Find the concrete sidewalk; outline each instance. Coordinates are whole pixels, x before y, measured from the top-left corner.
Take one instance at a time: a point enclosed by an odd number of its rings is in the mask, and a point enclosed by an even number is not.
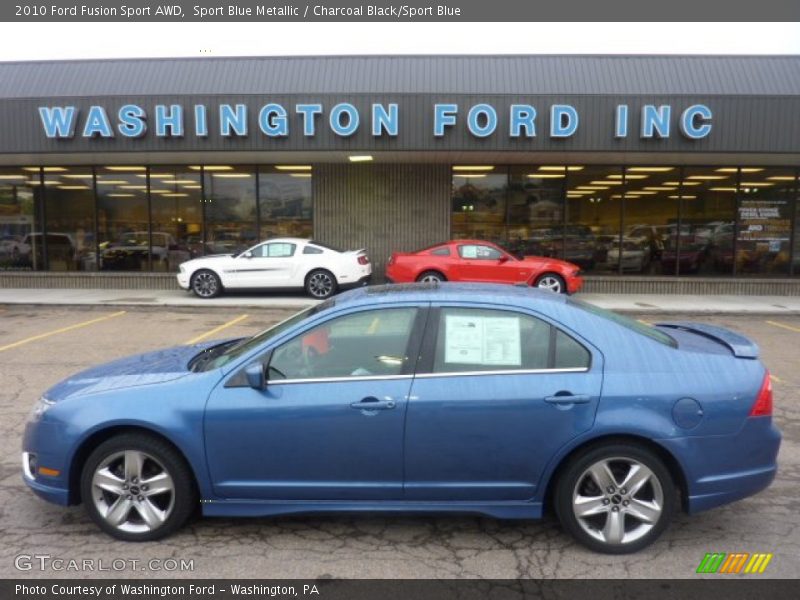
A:
[[[16,288],[0,290],[0,305],[126,306],[181,307],[196,307],[299,308],[313,305],[316,301],[302,295],[288,294],[227,294],[213,300],[202,300],[187,292],[170,290],[113,290]],[[579,294],[575,297],[601,307],[631,314],[687,313],[696,314],[729,314],[800,315],[800,296],[729,296]]]

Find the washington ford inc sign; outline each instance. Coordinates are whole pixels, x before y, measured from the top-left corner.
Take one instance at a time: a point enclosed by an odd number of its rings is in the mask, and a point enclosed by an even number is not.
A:
[[[193,105],[185,107],[179,104],[158,104],[153,107],[152,114],[138,104],[125,104],[110,110],[103,106],[93,105],[84,111],[75,106],[40,106],[38,110],[44,133],[48,138],[69,139],[79,136],[85,138],[141,138],[148,135],[164,138],[180,138],[191,135],[202,138],[214,135],[225,137],[246,137],[252,134],[281,139],[292,134],[314,137],[321,128],[328,128],[337,136],[345,138],[353,135],[362,127],[368,127],[374,137],[397,137],[402,116],[398,103],[374,104],[366,111],[359,111],[353,104],[342,102],[328,108],[317,102],[286,106],[276,103],[265,103],[255,112],[246,104]],[[453,128],[465,124],[469,133],[479,139],[501,134],[498,125],[498,112],[505,110],[508,117],[508,128],[505,134],[512,138],[526,137],[531,138],[541,135],[540,126],[546,128],[549,138],[571,138],[579,130],[581,119],[575,107],[568,104],[553,104],[548,107],[545,120],[538,113],[537,108],[529,104],[512,104],[502,109],[485,102],[466,107],[453,103],[437,103],[432,106],[432,136],[443,137]],[[642,138],[670,138],[675,119],[680,134],[692,140],[705,138],[711,132],[713,114],[708,106],[699,104],[673,109],[672,105],[645,105],[634,115],[627,104],[619,104],[609,118],[611,130],[615,138],[628,138],[630,131]],[[215,124],[212,131],[212,112]],[[257,128],[250,123],[254,118]]]

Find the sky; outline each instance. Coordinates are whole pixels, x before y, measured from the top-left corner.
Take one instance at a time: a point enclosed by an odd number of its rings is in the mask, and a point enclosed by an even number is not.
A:
[[[60,23],[0,23],[0,61],[99,58],[283,55],[367,54],[534,54],[542,53],[625,54],[800,54],[800,23],[178,23],[70,23],[67,29]]]

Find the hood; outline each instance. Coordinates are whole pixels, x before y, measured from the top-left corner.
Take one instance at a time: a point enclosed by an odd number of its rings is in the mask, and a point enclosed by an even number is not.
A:
[[[91,368],[73,375],[50,388],[43,396],[56,402],[75,395],[83,395],[118,389],[166,382],[190,375],[187,365],[191,358],[206,348],[218,344],[218,341],[188,346],[178,346],[153,352],[135,355],[120,359]]]

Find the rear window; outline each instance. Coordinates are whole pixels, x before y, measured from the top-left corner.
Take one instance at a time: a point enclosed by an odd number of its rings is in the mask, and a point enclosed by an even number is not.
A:
[[[670,336],[660,330],[641,322],[598,307],[594,305],[568,297],[567,302],[572,305],[585,311],[613,322],[637,333],[643,335],[663,344],[675,348],[679,347],[677,342]]]
[[[344,251],[343,250],[337,247],[331,246],[332,245],[322,243],[316,240],[310,240],[309,244],[310,243],[314,245],[328,250],[332,250],[332,251],[341,253]]]
[[[450,251],[448,247],[446,246],[442,246],[444,247],[439,247],[432,250],[430,252],[431,255],[442,256],[448,256],[450,255]]]

